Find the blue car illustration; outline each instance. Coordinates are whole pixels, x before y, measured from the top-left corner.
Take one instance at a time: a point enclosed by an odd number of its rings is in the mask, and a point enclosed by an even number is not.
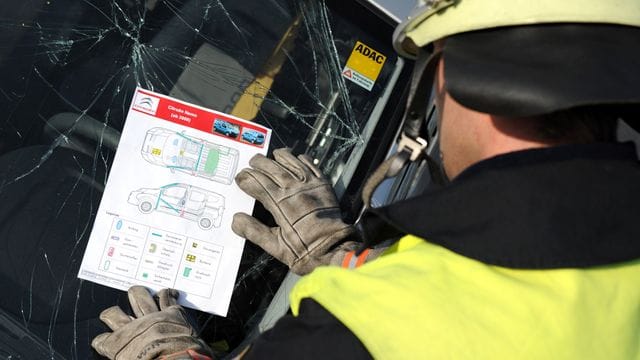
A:
[[[265,140],[265,136],[264,133],[248,129],[245,129],[242,135],[242,139],[247,142],[249,142],[253,144],[259,144],[257,145],[263,144]]]
[[[220,119],[216,119],[214,122],[214,131],[223,135],[235,138],[239,135],[239,126]]]

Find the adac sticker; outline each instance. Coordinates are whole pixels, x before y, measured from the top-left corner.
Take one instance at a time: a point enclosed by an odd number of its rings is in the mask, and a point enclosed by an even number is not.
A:
[[[370,91],[375,83],[386,61],[387,57],[381,53],[359,41],[356,41],[354,48],[342,72],[342,76],[348,79],[362,87]]]

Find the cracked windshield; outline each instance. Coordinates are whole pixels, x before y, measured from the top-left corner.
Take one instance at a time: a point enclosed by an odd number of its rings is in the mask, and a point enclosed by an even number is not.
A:
[[[0,298],[0,358],[59,359],[84,359],[96,356],[90,348],[91,339],[106,329],[97,317],[101,311],[115,304],[127,309],[126,292],[77,278],[107,181],[125,122],[136,87],[252,122],[256,129],[271,129],[268,153],[285,146],[297,154],[306,153],[332,181],[340,197],[355,180],[359,164],[373,145],[375,129],[385,122],[380,116],[403,65],[391,48],[390,35],[380,36],[380,27],[388,26],[355,2],[295,0],[28,0],[4,2],[0,7],[0,184],[2,245],[0,267],[3,294]],[[287,273],[286,267],[247,241],[245,245],[226,317],[189,309],[189,314],[199,326],[202,337],[222,354],[229,353],[252,334]],[[153,191],[178,192],[212,203],[219,201],[210,191],[173,183]],[[361,70],[348,59],[358,51],[379,64],[378,68]],[[264,142],[264,134],[255,131],[244,136],[244,141]],[[207,143],[198,137],[184,137],[193,148]],[[254,215],[269,222],[265,210],[257,203]],[[167,130],[159,129],[149,136],[177,136]],[[135,172],[117,176],[133,178],[145,175]],[[216,218],[199,226],[219,226]],[[159,214],[167,221],[179,221],[177,217]],[[151,210],[142,203],[139,211]]]

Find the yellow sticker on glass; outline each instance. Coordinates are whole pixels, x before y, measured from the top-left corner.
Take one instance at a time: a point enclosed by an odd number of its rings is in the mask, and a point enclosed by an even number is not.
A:
[[[348,79],[362,87],[368,90],[372,89],[386,61],[387,57],[381,53],[359,41],[356,41],[354,48],[342,72],[342,76]]]

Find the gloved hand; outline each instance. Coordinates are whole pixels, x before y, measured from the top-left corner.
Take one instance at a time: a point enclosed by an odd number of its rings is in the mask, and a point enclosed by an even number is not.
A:
[[[273,228],[268,227],[256,219],[244,213],[235,213],[231,227],[235,233],[251,241],[282,262],[289,266],[293,272],[302,275],[309,273],[317,266],[333,264],[340,265],[343,261],[347,252],[355,250],[359,243],[355,241],[345,241],[354,231],[354,227],[343,222],[337,200],[331,185],[321,172],[306,155],[294,156],[289,149],[278,149],[273,152],[275,161],[258,154],[250,160],[250,168],[244,169],[238,173],[235,179],[241,189],[264,205],[274,218],[278,226]]]
[[[186,350],[193,350],[204,355],[211,356],[211,351],[203,341],[197,337],[196,333],[186,319],[183,308],[177,304],[178,291],[171,289],[161,290],[158,295],[159,308],[147,289],[141,286],[133,286],[128,290],[128,295],[135,318],[127,315],[117,306],[106,309],[100,315],[100,319],[114,332],[99,334],[91,343],[92,347],[100,354],[110,359],[154,359],[163,355],[167,355]]]

